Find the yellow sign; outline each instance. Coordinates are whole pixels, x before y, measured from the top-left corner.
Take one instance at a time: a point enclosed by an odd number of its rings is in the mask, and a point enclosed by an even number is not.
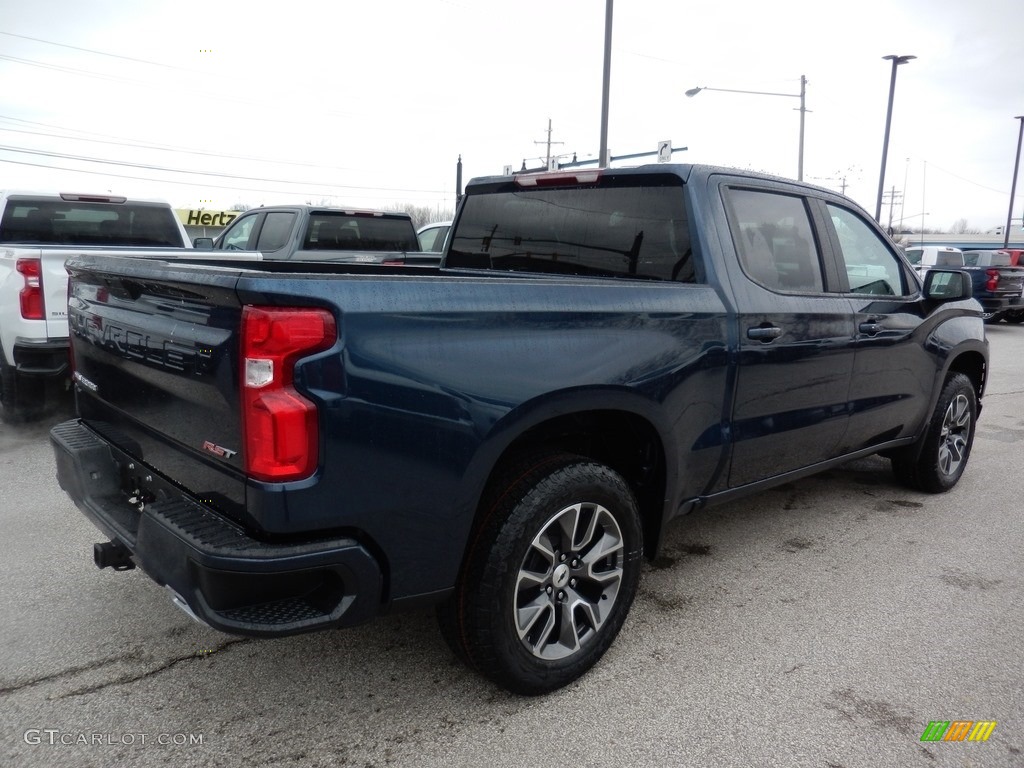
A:
[[[197,227],[226,227],[239,215],[239,211],[225,211],[198,209],[176,209],[175,212],[180,221],[186,226]]]

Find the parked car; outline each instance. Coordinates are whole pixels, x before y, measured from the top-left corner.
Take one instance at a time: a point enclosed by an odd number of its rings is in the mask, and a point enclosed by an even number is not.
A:
[[[453,221],[443,221],[426,225],[420,228],[417,233],[418,242],[422,251],[436,252],[443,252],[445,242]]]
[[[1017,313],[1024,308],[1022,293],[1024,289],[1024,268],[1011,266],[1010,255],[994,250],[967,250],[946,246],[909,247],[904,253],[922,278],[934,267],[959,268],[971,276],[973,296],[981,303],[984,311],[984,318],[987,323],[996,323],[1011,313]],[[1010,322],[1020,322],[1012,318]]]
[[[1002,254],[1009,258],[1009,262],[1012,266],[1024,268],[1024,249],[1000,249],[995,253]],[[1017,309],[1010,309],[1002,315],[1002,319],[1008,323],[1017,324],[1024,322],[1024,307]]]
[[[1021,262],[1024,257],[1024,249],[1003,248],[1005,249],[1000,249],[1000,252],[1008,254],[1011,259],[1010,263],[1014,266],[1024,266]]]
[[[945,267],[960,267],[964,265],[963,252],[960,248],[945,246],[907,246],[904,250],[907,259],[921,275],[930,267],[936,266]]]

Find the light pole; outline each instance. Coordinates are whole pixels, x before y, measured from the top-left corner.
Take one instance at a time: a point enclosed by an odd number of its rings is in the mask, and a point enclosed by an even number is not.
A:
[[[608,147],[609,98],[610,86],[613,8],[613,0],[606,0],[604,49],[602,93],[602,104],[599,147],[599,167],[604,168],[610,164],[610,155]]]
[[[1010,201],[1006,226],[1004,232],[1004,242],[1003,247],[1008,248],[1009,244],[1010,232],[1015,193],[1017,182],[1021,151],[1022,139],[1024,139],[1024,115],[1014,117],[1020,122],[1020,128],[1012,182],[1010,196]]]
[[[890,131],[897,67],[917,57],[912,55],[886,55],[883,59],[892,61],[892,68],[884,136],[875,216],[876,221],[880,223],[881,208]]]
[[[805,115],[807,111],[805,103],[807,81],[805,75],[800,76],[800,94],[771,92],[705,87],[695,87],[684,92],[687,97],[693,97],[702,91],[713,91],[757,95],[792,97],[800,99],[800,120],[798,154],[798,180],[803,181],[804,147]]]

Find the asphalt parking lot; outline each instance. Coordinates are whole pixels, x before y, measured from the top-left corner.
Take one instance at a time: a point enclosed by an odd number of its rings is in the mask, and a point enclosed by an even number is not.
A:
[[[42,423],[0,429],[0,712],[0,765],[9,766],[573,766],[819,766],[823,768],[1024,765],[1024,540],[1022,456],[1024,445],[1024,327],[991,326],[992,372],[969,468],[957,489],[941,497],[912,493],[894,484],[886,460],[872,458],[683,520],[671,532],[661,556],[646,568],[637,602],[617,642],[594,670],[570,687],[543,698],[521,698],[501,691],[461,666],[444,644],[430,612],[391,616],[355,629],[275,640],[234,638],[195,624],[140,572],[97,571],[90,546],[102,538],[57,487],[47,430],[73,413],[67,402]],[[921,742],[929,721],[996,721],[986,742]]]

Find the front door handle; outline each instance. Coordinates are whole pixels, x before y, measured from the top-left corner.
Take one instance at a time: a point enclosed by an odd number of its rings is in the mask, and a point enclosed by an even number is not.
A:
[[[878,335],[877,334],[883,331],[883,326],[874,321],[867,321],[859,325],[859,332],[870,336]]]
[[[776,326],[748,328],[747,335],[749,339],[767,342],[771,341],[779,337],[783,334],[783,330]]]

